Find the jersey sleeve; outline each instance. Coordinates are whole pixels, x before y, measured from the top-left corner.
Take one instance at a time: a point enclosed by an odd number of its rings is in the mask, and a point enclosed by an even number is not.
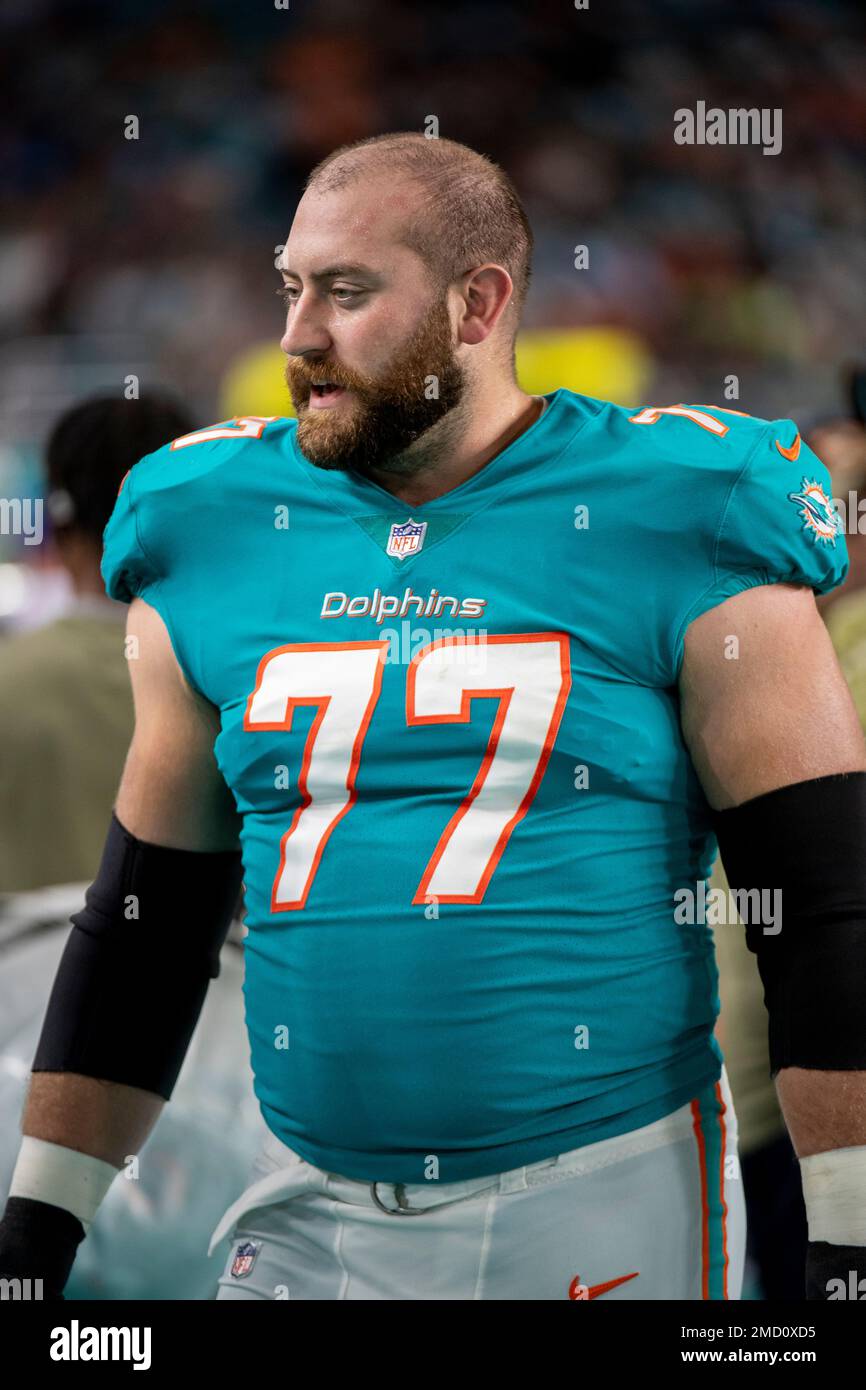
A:
[[[169,597],[171,567],[164,555],[161,563],[156,559],[157,549],[144,543],[144,499],[138,497],[136,471],[158,456],[151,454],[134,466],[122,483],[115,506],[104,532],[101,571],[107,594],[115,599],[128,604],[137,596],[158,612],[167,630],[177,662],[188,685],[203,695],[203,680],[191,646],[174,617]],[[149,510],[153,513],[155,500],[151,494]]]
[[[801,439],[796,426],[789,420],[778,420],[766,424],[742,466],[733,477],[722,504],[710,557],[710,582],[688,609],[677,635],[677,667],[681,662],[685,629],[697,617],[737,593],[763,584],[786,583],[808,586],[817,594],[826,593],[843,582],[848,572],[848,557],[842,522],[833,504],[831,480],[827,469]]]
[[[133,470],[129,471],[122,484],[111,516],[103,533],[102,577],[109,597],[129,604],[135,597],[146,597],[146,591],[158,582],[159,578],[154,565],[143,549],[139,533],[139,521],[133,496],[134,488]]]

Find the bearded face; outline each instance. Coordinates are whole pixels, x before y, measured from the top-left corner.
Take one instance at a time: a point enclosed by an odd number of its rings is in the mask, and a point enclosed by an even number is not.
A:
[[[395,352],[386,368],[376,377],[363,376],[327,359],[289,357],[284,375],[298,416],[297,443],[311,463],[324,469],[353,470],[367,476],[374,470],[407,474],[413,467],[402,455],[436,423],[454,409],[461,400],[465,388],[464,371],[456,360],[449,317],[444,297],[429,309],[407,342]]]

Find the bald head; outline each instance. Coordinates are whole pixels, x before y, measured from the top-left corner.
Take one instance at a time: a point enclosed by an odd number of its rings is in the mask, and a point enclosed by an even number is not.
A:
[[[532,233],[515,188],[501,168],[481,154],[457,142],[409,132],[372,137],[337,149],[312,170],[305,187],[311,194],[337,192],[356,184],[388,184],[393,192],[389,214],[400,216],[399,239],[424,261],[436,285],[447,286],[475,267],[490,262],[504,266],[514,283],[515,327],[525,299],[531,273]]]

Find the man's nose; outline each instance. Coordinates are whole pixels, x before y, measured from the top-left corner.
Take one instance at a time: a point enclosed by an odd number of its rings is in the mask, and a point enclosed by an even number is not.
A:
[[[292,305],[288,316],[285,330],[280,342],[281,350],[288,355],[301,357],[311,354],[319,354],[330,351],[334,345],[324,322],[322,307],[313,295],[304,294]]]

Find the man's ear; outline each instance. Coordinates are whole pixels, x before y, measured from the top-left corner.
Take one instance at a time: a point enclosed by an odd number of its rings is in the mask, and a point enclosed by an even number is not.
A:
[[[477,268],[463,278],[461,293],[463,307],[457,326],[459,341],[468,345],[476,345],[486,340],[496,328],[503,315],[509,308],[513,295],[513,281],[505,268],[494,263],[488,263]]]

